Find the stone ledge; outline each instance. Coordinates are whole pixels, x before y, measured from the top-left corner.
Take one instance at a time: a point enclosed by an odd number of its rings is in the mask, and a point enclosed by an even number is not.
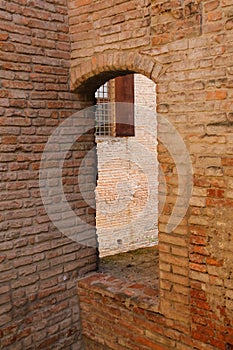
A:
[[[158,299],[159,291],[148,286],[142,284],[129,282],[128,283],[118,278],[112,276],[108,274],[103,274],[97,272],[79,280],[78,284],[78,288],[89,290],[95,293],[99,293],[100,295],[109,297],[121,302],[127,309],[131,309],[133,307],[138,307],[142,309],[151,311],[158,312],[158,306],[159,304]]]

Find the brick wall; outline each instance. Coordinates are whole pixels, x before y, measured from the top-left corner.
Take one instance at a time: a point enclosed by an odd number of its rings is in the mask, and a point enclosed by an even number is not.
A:
[[[150,79],[141,74],[134,74],[134,78],[135,84],[134,83],[135,95],[135,104],[145,106],[145,107],[156,111],[156,86],[154,82]],[[155,133],[155,137],[157,137],[156,135]]]
[[[179,323],[171,319],[165,317],[159,312],[158,301],[158,291],[139,283],[126,282],[106,274],[92,274],[92,275],[78,282],[81,311],[85,349],[122,350],[128,349],[135,350],[164,350],[179,349],[183,350],[202,349],[212,350],[219,349],[231,349],[232,345],[230,334],[224,334],[223,330],[219,330],[222,339],[218,341],[210,336],[215,332],[212,327],[211,320],[209,320],[209,325],[203,323],[203,332],[205,327],[205,335],[206,339],[204,342],[201,333],[198,337],[189,335],[189,325]],[[204,314],[206,311],[206,305],[203,298],[203,294],[199,294],[199,303],[202,304]],[[203,321],[202,317],[196,314],[195,317]]]
[[[231,186],[232,182],[232,56],[233,4],[231,0],[213,1],[122,1],[112,3],[105,1],[97,2],[89,0],[80,3],[69,1],[72,49],[71,74],[71,87],[80,91],[95,89],[106,80],[124,72],[132,72],[141,73],[152,79],[157,84],[157,110],[161,117],[166,117],[181,135],[187,147],[192,161],[193,171],[193,193],[187,213],[179,225],[169,233],[166,228],[177,199],[179,178],[177,172],[182,176],[182,163],[175,162],[161,141],[158,148],[158,158],[166,180],[166,201],[163,212],[159,219],[160,282],[159,311],[163,321],[170,325],[170,339],[180,338],[182,345],[174,342],[173,348],[186,349],[192,348],[203,349],[220,349],[231,348],[233,343],[232,322],[233,318],[232,297],[232,223],[229,218],[232,208]],[[163,140],[163,125],[158,125],[158,139]],[[153,328],[152,333],[157,334]]]
[[[157,136],[155,94],[155,84],[147,78],[139,74],[135,74],[135,105],[145,107],[135,111],[135,137],[104,137],[106,138],[97,137],[98,183],[96,190],[96,223],[100,256],[109,255],[152,245],[157,243],[157,225],[158,215],[157,200],[158,194],[157,185],[158,168],[157,161]],[[155,112],[148,115],[148,108]]]
[[[81,347],[80,327],[76,291],[76,283],[78,276],[88,271],[95,269],[96,263],[95,249],[83,247],[60,233],[47,217],[40,195],[39,182],[39,172],[41,156],[48,138],[57,125],[63,120],[87,104],[82,97],[69,92],[70,43],[66,1],[35,1],[16,0],[12,1],[1,1],[0,22],[0,172],[0,349],[76,349]],[[69,197],[69,202],[73,204],[74,196],[78,196],[77,187],[74,182],[74,172],[77,166],[72,165],[71,157],[64,166],[64,174],[65,192],[75,194]]]
[[[182,170],[182,163],[175,165],[162,142],[158,148],[158,157],[167,182],[167,199],[159,221],[160,288],[157,311],[152,312],[153,323],[144,329],[145,335],[149,328],[158,341],[157,318],[166,325],[171,349],[230,349],[233,343],[232,268],[232,143],[232,58],[233,0],[214,0],[154,1],[141,0],[117,1],[69,0],[67,17],[67,4],[64,0],[38,1],[15,0],[10,2],[2,0],[0,13],[1,45],[0,135],[1,139],[1,290],[0,346],[4,349],[23,349],[82,348],[76,292],[77,276],[96,267],[96,249],[83,248],[60,233],[46,215],[39,192],[38,177],[41,155],[49,135],[60,122],[78,110],[92,103],[94,91],[108,79],[130,72],[142,73],[157,83],[157,108],[160,115],[170,120],[183,137],[190,154],[194,171],[193,180],[194,188],[187,214],[178,227],[170,233],[165,229],[177,199],[178,187],[177,167]],[[94,213],[78,194],[77,169],[84,151],[93,143],[93,135],[86,135],[84,150],[74,147],[64,168],[65,191],[71,206],[89,222],[94,223]],[[162,138],[162,129],[158,126],[158,139]],[[102,336],[107,340],[107,333],[102,327]],[[132,309],[128,317],[135,317]],[[94,340],[93,333],[87,335]]]

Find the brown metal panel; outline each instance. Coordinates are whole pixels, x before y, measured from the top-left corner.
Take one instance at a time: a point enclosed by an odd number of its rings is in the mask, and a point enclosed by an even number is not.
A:
[[[115,102],[123,102],[128,104],[120,105],[116,103],[116,136],[135,136],[134,119],[134,74],[128,74],[128,75],[117,77],[115,80]]]

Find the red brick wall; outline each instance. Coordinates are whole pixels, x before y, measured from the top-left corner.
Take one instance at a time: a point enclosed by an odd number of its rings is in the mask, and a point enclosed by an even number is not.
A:
[[[86,105],[82,97],[69,92],[70,43],[66,0],[39,1],[15,0],[13,1],[1,1],[0,22],[0,182],[0,349],[69,349],[74,345],[76,349],[81,347],[79,317],[76,292],[76,283],[78,275],[94,269],[96,265],[95,249],[86,249],[61,234],[53,225],[46,214],[40,195],[38,179],[41,155],[48,138],[57,125],[65,118]],[[65,170],[64,179],[67,193],[74,192],[74,184],[68,178],[74,178],[74,169],[70,166]]]
[[[1,260],[0,313],[0,347],[4,349],[43,349],[81,347],[80,338],[79,315],[76,294],[76,281],[78,275],[94,269],[96,265],[95,249],[84,249],[58,232],[47,217],[39,194],[38,173],[41,156],[48,137],[61,120],[91,103],[91,93],[107,79],[131,71],[144,74],[157,83],[158,112],[173,123],[184,139],[192,160],[194,172],[194,189],[187,215],[179,226],[170,233],[166,233],[166,225],[177,197],[177,170],[162,143],[158,148],[159,156],[167,181],[167,199],[164,211],[159,220],[160,280],[159,313],[153,312],[152,332],[158,341],[157,323],[166,324],[168,335],[159,339],[170,339],[170,348],[185,349],[230,349],[233,343],[232,224],[232,144],[232,85],[232,58],[233,0],[175,1],[120,0],[115,2],[86,0],[68,1],[70,36],[69,31],[66,2],[62,0],[38,1],[15,0],[11,1],[2,1],[0,14],[1,84],[0,97],[1,177],[0,238]],[[69,169],[64,170],[64,179],[70,203],[76,210],[82,205],[75,196],[76,184],[76,163],[69,162]],[[94,221],[94,213],[83,208],[89,221]],[[79,89],[80,96],[69,91],[69,70],[72,90]],[[102,330],[102,335],[107,339],[107,333]],[[131,309],[127,317],[134,315]],[[69,156],[78,157],[79,152]]]
[[[198,349],[223,349],[232,347],[233,337],[232,256],[232,222],[231,218],[232,204],[232,107],[233,103],[232,84],[232,40],[233,0],[211,1],[121,1],[113,2],[88,0],[83,2],[69,1],[72,57],[71,66],[71,80],[73,89],[94,89],[108,78],[130,71],[145,74],[157,83],[157,108],[160,115],[170,120],[182,136],[191,157],[193,169],[193,192],[187,214],[179,226],[168,234],[166,228],[177,198],[178,188],[177,166],[169,155],[165,146],[160,143],[158,150],[159,160],[164,172],[167,183],[167,198],[164,210],[159,219],[160,280],[159,310],[164,322],[170,322],[171,339],[175,339],[172,328],[181,327],[179,334],[184,349],[193,348],[192,341]],[[159,126],[159,139],[162,135],[162,130]],[[173,348],[180,348],[175,342]]]
[[[138,350],[158,350],[183,349],[187,350],[196,349],[202,349],[201,342],[193,340],[184,334],[188,333],[188,324],[179,324],[170,319],[165,319],[158,311],[158,292],[146,286],[136,283],[124,283],[120,280],[107,275],[102,275],[95,274],[79,282],[79,297],[81,306],[83,331],[86,343],[86,349],[107,349],[123,350],[127,349]],[[88,338],[92,340],[90,343],[92,347],[89,348]],[[204,348],[209,350],[214,348],[208,346]]]
[[[159,302],[158,291],[154,290],[147,286],[137,283],[126,283],[112,276],[103,274],[94,274],[79,281],[78,286],[78,291],[81,308],[81,313],[82,327],[84,338],[84,348],[90,350],[96,350],[100,349],[107,350],[113,349],[118,350],[132,349],[133,350],[164,350],[179,349],[183,350],[202,349],[212,350],[219,349],[232,349],[232,328],[229,327],[227,332],[227,327],[219,326],[215,329],[213,317],[208,319],[208,311],[210,307],[205,300],[205,296],[203,292],[191,292],[192,297],[198,304],[199,312],[192,310],[192,316],[195,323],[199,325],[198,332],[194,332],[190,333],[189,323],[183,323],[178,321],[179,317],[177,310],[177,320],[164,316],[159,310]]]

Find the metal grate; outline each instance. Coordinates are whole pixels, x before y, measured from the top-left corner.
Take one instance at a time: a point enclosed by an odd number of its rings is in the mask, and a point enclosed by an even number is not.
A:
[[[111,106],[109,102],[111,101],[110,94],[110,84],[111,83],[107,82],[98,89],[95,94],[96,102],[97,103],[95,115],[95,130],[96,136],[113,136],[114,123],[112,110]]]

